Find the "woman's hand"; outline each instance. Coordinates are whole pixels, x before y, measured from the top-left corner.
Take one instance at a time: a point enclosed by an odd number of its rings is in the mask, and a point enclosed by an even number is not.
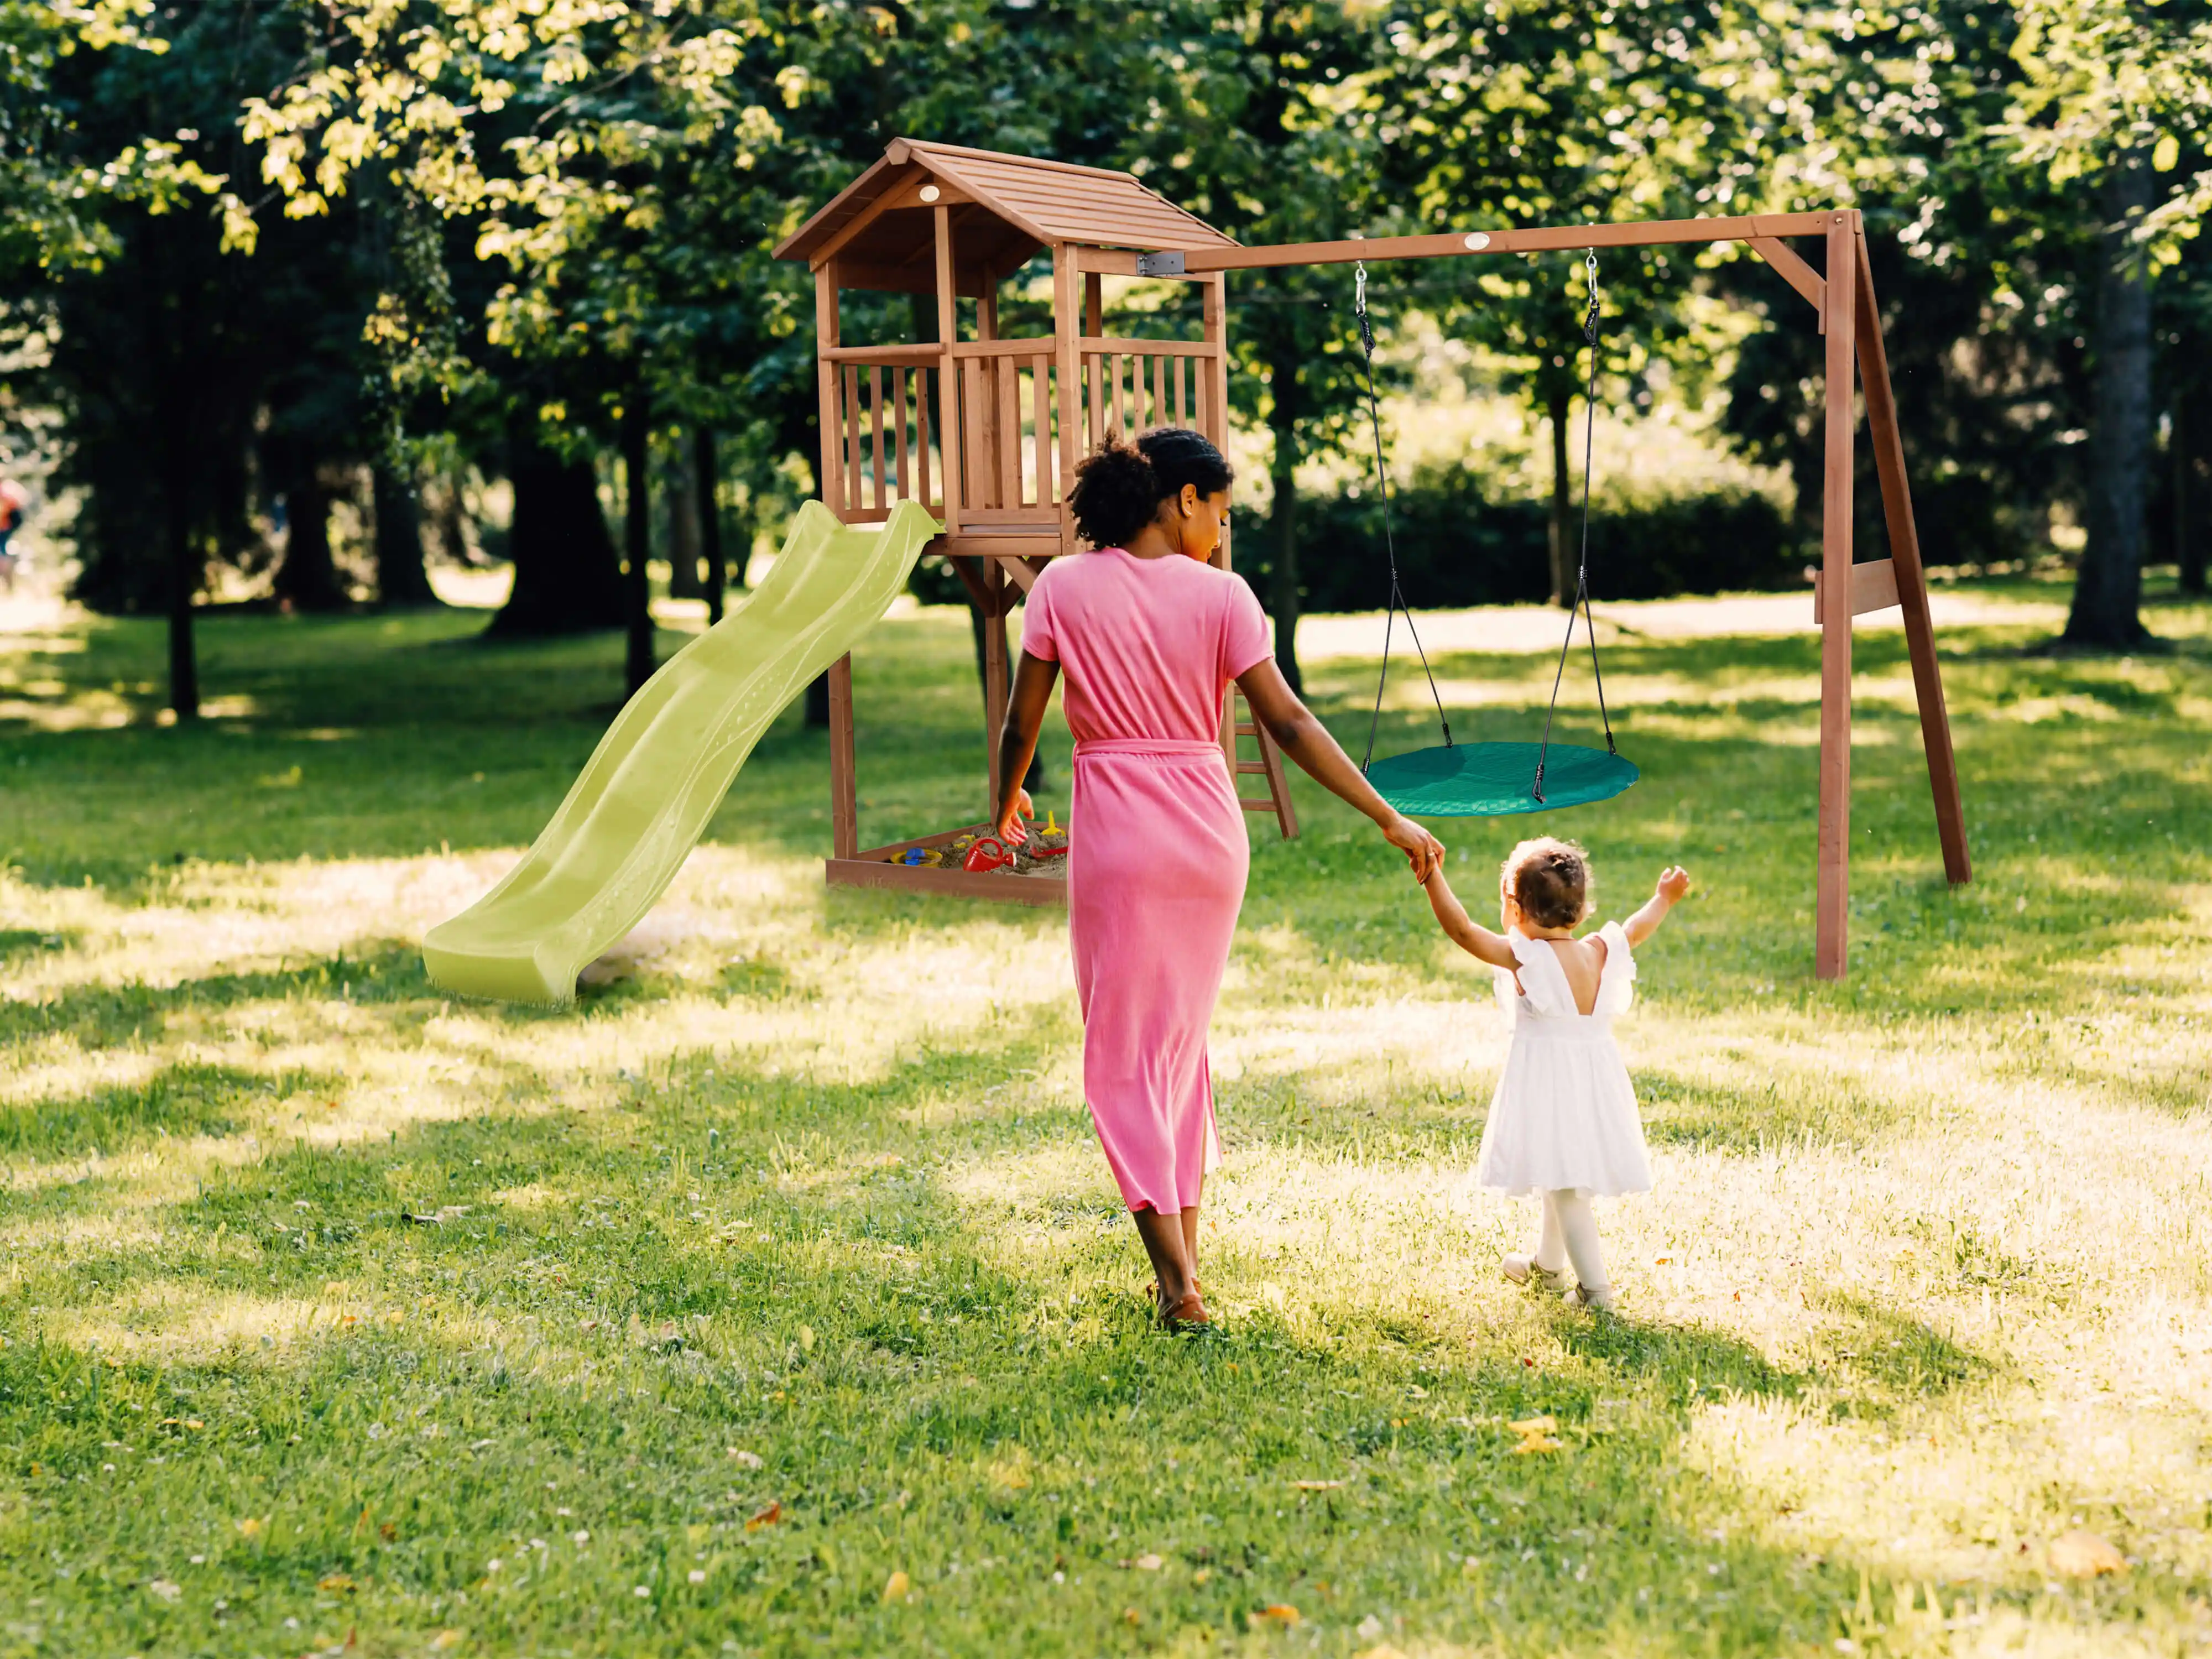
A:
[[[1432,872],[1441,867],[1444,856],[1444,848],[1431,832],[1401,815],[1395,814],[1380,826],[1385,839],[1407,854],[1415,880],[1425,884]]]
[[[1010,848],[1024,843],[1028,836],[1019,820],[1034,818],[1034,810],[1030,797],[1025,789],[1016,787],[1003,804],[996,829],[997,837]]]

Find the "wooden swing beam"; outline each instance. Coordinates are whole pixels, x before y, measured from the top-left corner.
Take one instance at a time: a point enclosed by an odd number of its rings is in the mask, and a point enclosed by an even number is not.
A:
[[[1826,211],[1365,239],[1255,247],[1217,246],[1143,254],[1088,248],[1081,255],[1085,271],[1169,277],[1296,265],[1685,244],[1747,243],[1814,308],[1826,344],[1822,558],[1814,589],[1814,621],[1822,631],[1815,970],[1821,979],[1841,979],[1848,964],[1851,696],[1853,617],[1895,605],[1902,610],[1945,872],[1953,885],[1972,877],[1958,776],[1937,659],[1924,568],[1922,562],[1862,216],[1855,209]],[[1860,386],[1880,483],[1890,556],[1876,562],[1853,561],[1854,384]],[[1783,239],[1818,235],[1826,242],[1825,274],[1814,270]]]

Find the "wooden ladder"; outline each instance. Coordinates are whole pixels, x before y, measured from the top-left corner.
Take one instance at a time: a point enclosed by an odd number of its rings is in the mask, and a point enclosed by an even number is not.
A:
[[[1274,812],[1284,839],[1296,838],[1299,832],[1296,813],[1288,789],[1279,747],[1258,723],[1239,690],[1232,684],[1228,693],[1223,724],[1223,748],[1232,774],[1232,786],[1245,812]],[[1266,795],[1245,795],[1243,780],[1247,775],[1265,777]],[[1257,759],[1243,759],[1239,744],[1249,738],[1257,750]]]

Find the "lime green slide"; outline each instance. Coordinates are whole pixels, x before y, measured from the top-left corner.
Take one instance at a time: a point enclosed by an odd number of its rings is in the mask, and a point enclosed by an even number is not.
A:
[[[658,900],[698,838],[761,733],[800,690],[853,647],[902,589],[923,547],[941,528],[919,503],[902,502],[883,526],[845,526],[818,501],[807,501],[795,517],[781,554],[762,585],[720,623],[671,658],[616,717],[560,807],[525,857],[478,902],[428,933],[422,951],[429,978],[449,992],[496,1000],[560,1005],[574,1000],[577,972],[627,933]]]

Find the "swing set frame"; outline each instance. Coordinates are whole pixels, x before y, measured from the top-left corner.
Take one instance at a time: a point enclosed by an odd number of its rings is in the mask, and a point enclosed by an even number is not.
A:
[[[1972,866],[1927,587],[1861,212],[1837,210],[1368,239],[1246,248],[1211,247],[1139,258],[1131,274],[1195,275],[1289,265],[1720,242],[1746,243],[1813,307],[1826,343],[1821,562],[1815,578],[1813,610],[1822,639],[1814,970],[1820,979],[1843,979],[1848,968],[1852,660],[1854,618],[1894,607],[1902,611],[1946,878],[1954,886],[1972,881]],[[1855,388],[1862,392],[1883,506],[1889,557],[1858,562],[1854,554]],[[1789,238],[1822,237],[1825,269],[1817,271],[1789,245]]]
[[[816,281],[823,497],[845,523],[880,522],[900,500],[919,500],[946,525],[938,543],[986,620],[985,759],[994,753],[1009,678],[1004,617],[1049,559],[1080,550],[1066,495],[1081,453],[1104,434],[1172,419],[1226,439],[1226,273],[1268,267],[1729,242],[1747,244],[1814,308],[1826,349],[1822,556],[1813,596],[1821,645],[1815,973],[1839,980],[1848,964],[1853,619],[1895,606],[1902,611],[1946,876],[1955,885],[1972,879],[1963,813],[1921,556],[1861,216],[1856,210],[1566,226],[1243,247],[1127,173],[903,139],[776,248],[777,257],[807,261]],[[830,669],[832,854],[823,873],[830,884],[898,887],[1028,903],[1061,903],[1063,884],[905,866],[903,856],[952,841],[957,830],[863,850],[860,842],[850,655]],[[1101,283],[1105,276],[1183,279],[1203,294],[1204,337],[1198,342],[1105,336]],[[903,293],[935,301],[935,338],[903,344],[849,347],[841,340],[840,289]],[[1256,722],[1238,720],[1233,694],[1220,736],[1231,780],[1264,775],[1267,793],[1242,804],[1277,817],[1285,837],[1297,833],[1280,758]],[[995,321],[998,287],[1038,252],[1053,257],[1053,331],[1029,339],[1000,339]],[[1862,390],[1887,528],[1888,558],[1854,559],[1855,390]],[[1824,270],[1815,270],[1789,243],[1816,235],[1825,241]],[[975,299],[971,337],[962,338],[958,301]],[[1260,758],[1242,758],[1239,738],[1253,741]]]

